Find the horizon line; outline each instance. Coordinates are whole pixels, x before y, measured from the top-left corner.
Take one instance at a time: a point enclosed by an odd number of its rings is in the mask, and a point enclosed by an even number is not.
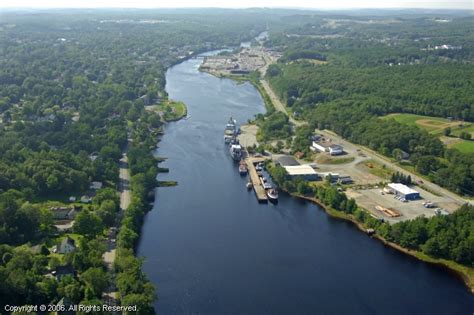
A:
[[[243,7],[226,7],[210,6],[196,7],[192,6],[186,7],[128,7],[113,6],[93,7],[69,7],[53,6],[49,7],[33,6],[0,6],[0,10],[4,9],[15,10],[61,10],[65,9],[74,10],[92,10],[96,9],[100,10],[107,9],[130,10],[169,10],[192,9],[221,9],[234,10],[257,9],[276,9],[309,10],[340,11],[349,10],[347,11],[358,10],[438,10],[461,11],[474,11],[474,5],[470,8],[459,8],[437,7],[344,7],[340,8],[334,7],[302,7],[280,6]]]

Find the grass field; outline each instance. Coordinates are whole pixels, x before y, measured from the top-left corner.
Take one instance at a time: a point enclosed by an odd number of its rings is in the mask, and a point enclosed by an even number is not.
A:
[[[449,148],[454,148],[464,153],[474,153],[474,141],[469,141],[456,138],[463,132],[468,132],[474,137],[474,125],[473,123],[457,121],[452,121],[442,118],[411,114],[402,114],[398,113],[396,114],[392,114],[382,117],[382,119],[393,119],[400,123],[421,128],[434,135],[439,136],[441,141]],[[444,137],[444,131],[447,127],[451,127],[451,137]]]
[[[371,159],[359,163],[358,165],[360,165],[364,167],[369,173],[379,177],[383,179],[388,179],[392,176],[392,171],[383,165]]]
[[[181,119],[187,115],[187,110],[186,106],[183,102],[179,102],[170,100],[163,100],[160,104],[151,106],[147,106],[149,110],[160,113],[160,114],[165,121],[175,121]]]
[[[315,161],[321,164],[346,164],[354,161],[355,158],[353,157],[343,157],[335,158],[330,156],[324,155],[320,155]]]
[[[420,115],[410,114],[390,114],[381,118],[384,119],[393,119],[400,123],[407,125],[416,126],[425,130],[432,134],[439,135],[443,134],[444,129],[448,127],[452,128],[452,133],[455,134],[458,130],[462,129],[458,126],[462,123],[459,121],[451,121],[447,119],[438,117],[433,117]],[[463,129],[472,127],[473,125],[468,123],[464,123],[465,127]]]
[[[451,146],[451,148],[454,148],[464,153],[474,153],[474,141],[461,140],[461,141],[456,143]]]

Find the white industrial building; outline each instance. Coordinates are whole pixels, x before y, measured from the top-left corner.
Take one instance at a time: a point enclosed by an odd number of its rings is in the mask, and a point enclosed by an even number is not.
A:
[[[317,150],[321,152],[327,152],[331,155],[339,155],[343,153],[343,148],[341,145],[333,144],[329,143],[331,142],[326,142],[319,140],[321,141],[314,141],[312,142],[312,146],[309,148],[313,151]]]
[[[406,199],[407,200],[413,200],[421,198],[419,192],[403,184],[399,183],[389,183],[387,186],[390,192],[394,194],[402,197]]]
[[[308,180],[317,180],[318,176],[316,172],[310,165],[306,164],[302,165],[290,166],[284,166],[285,169],[289,177],[300,177],[304,178]]]

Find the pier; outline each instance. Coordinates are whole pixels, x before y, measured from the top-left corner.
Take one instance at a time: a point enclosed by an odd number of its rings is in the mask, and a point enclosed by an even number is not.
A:
[[[254,190],[258,201],[261,202],[267,202],[268,198],[255,168],[255,164],[259,163],[264,161],[266,159],[262,158],[249,157],[245,159],[248,169],[248,173]]]

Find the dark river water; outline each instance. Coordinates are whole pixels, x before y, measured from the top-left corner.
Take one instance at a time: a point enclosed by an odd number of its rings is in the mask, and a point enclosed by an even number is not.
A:
[[[357,230],[349,223],[330,218],[316,205],[282,195],[278,204],[258,204],[253,192],[248,192],[245,187],[246,179],[240,177],[223,141],[223,130],[230,114],[242,124],[256,114],[264,111],[263,101],[257,91],[249,84],[239,84],[227,79],[220,79],[197,71],[201,59],[191,59],[170,69],[167,74],[167,91],[172,99],[183,101],[188,105],[189,119],[169,124],[158,149],[158,155],[170,158],[162,165],[170,168],[170,174],[159,174],[159,180],[178,180],[179,186],[157,189],[155,208],[147,215],[138,254],[145,257],[144,271],[157,288],[158,299],[156,305],[157,314],[459,314],[472,315],[474,311],[474,298],[457,278],[439,268],[425,264],[386,247]]]

